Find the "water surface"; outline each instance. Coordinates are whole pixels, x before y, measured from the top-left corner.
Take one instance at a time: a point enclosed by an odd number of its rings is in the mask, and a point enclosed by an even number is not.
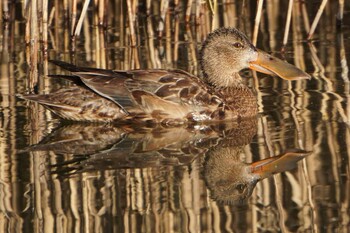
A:
[[[295,3],[292,20],[292,30],[286,47],[282,46],[287,4],[281,1],[267,1],[260,27],[257,46],[296,65],[312,75],[312,79],[292,82],[248,71],[242,72],[247,84],[256,91],[259,114],[256,118],[230,123],[171,128],[123,126],[75,123],[63,121],[40,106],[15,98],[18,93],[36,92],[45,93],[66,87],[67,82],[47,78],[46,73],[63,73],[57,68],[46,62],[44,56],[39,56],[37,75],[31,72],[31,51],[25,43],[25,24],[17,5],[12,20],[2,22],[1,47],[0,104],[0,210],[1,232],[317,232],[347,232],[350,226],[349,217],[350,93],[348,63],[350,56],[350,41],[349,8],[345,9],[342,30],[336,28],[337,3],[329,1],[313,40],[307,41],[301,3]],[[106,27],[99,27],[94,9],[90,9],[81,34],[72,42],[64,18],[56,19],[50,28],[48,57],[95,67],[115,69],[150,68],[180,68],[192,73],[198,74],[198,48],[210,29],[212,21],[210,10],[203,6],[193,9],[189,23],[185,24],[184,5],[182,1],[175,8],[171,3],[163,18],[160,4],[153,3],[150,16],[145,14],[146,4],[140,1],[139,13],[134,23],[137,40],[135,46],[131,46],[127,13],[119,7],[122,1],[110,4]],[[250,37],[254,23],[255,4],[235,2],[219,4],[218,26],[236,26]],[[254,175],[246,173],[252,163],[265,163],[275,161],[278,166],[269,169],[265,179],[258,181]],[[319,1],[305,5],[311,21],[316,13]]]

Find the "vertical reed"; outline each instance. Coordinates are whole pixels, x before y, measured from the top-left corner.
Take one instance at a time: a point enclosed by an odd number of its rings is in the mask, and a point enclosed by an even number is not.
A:
[[[1,15],[0,16],[1,16],[0,19],[2,19],[6,21],[10,19],[9,5],[8,7],[9,3],[10,5],[9,0],[3,0],[2,5],[0,4],[1,5],[0,8]]]
[[[309,33],[308,31],[308,35],[307,39],[311,39],[313,35],[317,25],[323,12],[328,0],[322,0],[320,7],[316,15],[312,24]]]
[[[75,23],[75,19],[74,22],[72,24],[72,30],[73,30],[75,28],[74,32],[72,31],[72,32],[72,35],[77,36],[81,35],[80,34],[83,23],[83,22],[85,18],[90,1],[91,0],[85,0],[84,3],[79,19],[76,25]],[[71,16],[74,17],[75,17],[75,15]]]
[[[129,25],[130,35],[130,46],[132,47],[131,62],[131,68],[139,68],[140,66],[138,56],[138,52],[136,47],[137,43],[135,31],[135,24],[136,10],[136,6],[134,0],[132,3],[132,0],[127,0],[127,9],[129,22],[128,27]]]
[[[256,1],[258,2],[257,10],[255,20],[253,33],[252,40],[252,44],[255,45],[256,45],[257,41],[258,34],[259,28],[260,23],[262,15],[262,11],[264,0],[260,0]]]
[[[37,66],[38,62],[39,40],[38,35],[39,37],[38,18],[38,10],[37,8],[38,4],[37,0],[34,0],[30,2],[29,9],[29,19],[27,25],[27,33],[30,33],[27,36],[28,51],[27,56],[27,62],[29,66],[29,81],[28,85],[30,89],[33,89],[34,87],[38,82],[38,73]]]
[[[340,24],[341,25],[343,20],[344,12],[344,0],[339,0],[339,6],[337,16],[338,24]]]
[[[187,2],[186,13],[186,21],[187,23],[190,22],[191,16],[192,2],[192,0],[188,0]]]
[[[293,3],[294,0],[289,0],[288,10],[286,23],[284,35],[283,42],[284,47],[287,44],[288,36],[290,28],[290,24],[292,15]]]

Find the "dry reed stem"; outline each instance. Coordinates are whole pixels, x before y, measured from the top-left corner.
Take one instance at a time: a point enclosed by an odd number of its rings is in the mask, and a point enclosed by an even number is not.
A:
[[[337,20],[341,22],[340,23],[343,21],[344,9],[344,0],[338,0],[339,4],[339,6],[337,16]]]
[[[172,63],[172,42],[171,21],[169,14],[166,14],[165,23],[166,32],[165,30],[166,35],[166,39],[165,37],[166,43],[166,59],[167,65],[171,64],[173,66],[175,65],[173,64]]]
[[[29,31],[26,33],[30,33],[29,38],[29,42],[27,58],[29,58],[28,62],[29,66],[29,74],[28,85],[30,89],[33,89],[34,87],[38,82],[38,72],[37,68],[38,60],[39,40],[38,35],[39,35],[38,22],[38,14],[37,16],[38,11],[37,8],[38,4],[37,0],[32,0],[29,9],[30,13],[30,17],[28,22],[27,20],[27,26],[29,27]]]
[[[105,38],[103,33],[103,29],[100,27],[94,27],[95,36],[96,40],[95,39],[95,44],[96,66],[99,68],[105,69],[107,68],[106,53],[105,54],[106,49],[104,45],[105,45]],[[99,21],[99,19],[98,15],[95,15],[94,20],[94,21],[96,25]]]
[[[60,5],[58,0],[55,0],[54,5],[54,10],[55,8],[53,16],[55,20],[54,19],[54,24],[52,29],[53,31],[54,38],[59,38],[58,27],[59,29],[59,20],[57,20],[61,17],[58,17],[62,14],[59,13]],[[57,46],[58,48],[59,46],[58,40],[56,44]]]
[[[43,11],[42,20],[42,36],[43,50],[44,60],[47,60],[48,46],[48,10],[48,0],[42,0],[42,13]]]
[[[290,30],[290,24],[292,15],[293,3],[294,0],[289,0],[287,16],[285,29],[283,41],[283,45],[285,46],[287,44],[289,32]]]
[[[105,0],[100,0],[98,4],[98,25],[103,26],[104,24],[104,23],[105,12],[106,14],[105,9],[107,2],[106,4]]]
[[[55,16],[55,12],[56,8],[54,5],[51,9],[49,16],[48,23],[49,26],[53,25],[52,24],[52,22]]]
[[[158,54],[158,50],[155,49],[154,42],[153,38],[154,38],[155,33],[154,33],[151,20],[148,19],[147,22],[147,28],[148,34],[147,41],[148,47],[147,45],[149,57],[152,65],[151,67],[154,68],[161,68],[161,63]]]
[[[201,14],[201,9],[203,4],[204,6],[204,3],[200,0],[196,0],[195,3],[195,12],[196,18],[195,23],[198,24],[200,20]]]
[[[192,2],[194,0],[188,0],[186,10],[186,23],[189,23],[191,18],[191,14]]]
[[[87,12],[88,7],[90,2],[90,0],[85,0],[84,3],[83,8],[78,21],[77,24],[78,25],[72,25],[72,29],[75,28],[74,33],[71,35],[77,36],[81,35],[80,34],[83,23],[83,21]]]
[[[0,28],[3,28],[3,22],[5,22],[5,20],[2,20],[1,19],[3,19],[4,15],[3,9],[3,5],[1,3],[0,5]]]
[[[85,40],[84,41],[84,46],[86,53],[86,60],[88,61],[92,61],[91,51],[91,40],[92,36],[89,29],[89,24],[88,19],[86,16],[85,19],[83,21],[83,31]]]
[[[95,54],[94,60],[97,68],[102,68],[101,66],[102,62],[100,61],[104,58],[101,58],[101,50],[102,42],[100,40],[99,31],[98,27],[94,27],[93,30],[95,40],[93,41],[95,42],[94,47],[95,51],[94,56]],[[98,15],[94,13],[93,24],[97,25],[96,24],[98,21]]]
[[[132,67],[139,68],[140,66],[138,58],[138,54],[137,49],[136,47],[137,43],[136,37],[134,24],[135,22],[135,16],[136,8],[135,10],[136,5],[134,4],[132,4],[131,0],[127,0],[127,7],[129,22],[130,38],[132,50],[131,59],[131,63]]]
[[[191,60],[196,67],[198,63],[196,53],[197,50],[196,49],[191,30],[189,27],[190,26],[186,26],[186,34],[187,38],[186,39],[189,43],[189,56],[191,59]],[[193,70],[192,70],[189,72],[196,74],[197,69]]]
[[[224,26],[235,27],[237,27],[236,22],[237,22],[236,17],[237,17],[237,13],[236,6],[232,3],[227,3],[223,6],[225,7],[224,10],[223,14],[224,20]]]
[[[297,4],[294,4],[294,9],[292,12],[293,22],[292,24],[293,38],[294,64],[299,68],[303,70],[306,70],[304,49],[303,44],[299,43],[303,38],[302,32],[301,29],[301,20],[300,11],[295,8],[299,8]]]
[[[257,0],[258,2],[258,4],[255,20],[253,33],[252,40],[252,44],[255,45],[256,45],[257,41],[258,34],[259,28],[260,23],[262,15],[262,9],[264,1],[265,0]]]
[[[166,18],[168,10],[169,4],[169,0],[162,0],[160,6],[160,15],[161,21],[160,19],[158,27],[159,35],[161,36],[163,35],[166,22]]]
[[[217,4],[215,2],[217,1],[215,0],[208,0],[207,3],[208,1],[209,9],[213,15],[215,13],[214,6],[214,4]],[[211,1],[215,1],[214,3]]]
[[[307,38],[309,40],[311,39],[313,35],[318,23],[321,16],[323,12],[328,0],[322,0],[321,4],[318,11],[312,24],[309,32]]]
[[[268,29],[270,37],[270,43],[269,43],[271,51],[276,51],[277,42],[276,39],[276,35],[278,30],[279,30],[278,26],[278,22],[275,20],[278,15],[280,6],[278,3],[278,1],[274,0],[275,1],[270,1],[266,2],[266,13],[268,21]]]
[[[71,11],[70,16],[70,28],[71,26],[70,31],[70,32],[73,37],[75,34],[74,35],[74,30],[76,26],[77,10],[77,0],[72,0],[71,3],[70,7]]]
[[[197,34],[196,41],[201,41],[205,39],[207,35],[211,32],[211,23],[210,14],[208,13],[207,4],[203,4],[203,7],[201,7],[202,13],[203,16],[200,19],[199,23],[200,23],[198,27],[196,27],[200,29],[200,33]]]
[[[134,26],[135,12],[133,10],[133,3],[132,5],[131,0],[127,0],[127,9],[129,22],[129,26],[131,41],[131,46],[136,46],[136,38]]]
[[[310,26],[309,17],[307,11],[306,6],[304,2],[299,3],[301,4],[302,13],[304,24],[305,29],[308,33],[310,30]]]
[[[173,58],[174,63],[177,63],[178,59],[178,55],[179,39],[179,34],[180,22],[179,18],[178,13],[176,13],[175,18],[174,27],[174,31],[173,35],[175,36],[173,38],[174,42],[174,46]],[[174,8],[177,9],[178,5],[178,0],[173,3],[175,4]]]
[[[69,2],[69,0],[63,0],[63,5],[64,17],[65,19],[69,19],[70,18],[69,9],[69,5],[70,7]]]
[[[212,16],[211,31],[213,31],[219,27],[219,20],[218,7],[217,0],[213,0],[214,2],[212,4]],[[209,2],[211,2],[210,0]]]
[[[125,2],[123,1],[119,1],[119,6],[116,11],[117,13],[119,23],[118,27],[119,29],[118,33],[119,33],[120,40],[119,38],[119,43],[116,43],[116,47],[124,47],[125,45],[125,37],[126,39],[125,32],[126,25],[125,21],[125,17],[124,16],[125,12],[123,13],[124,6]],[[124,68],[122,64],[123,64],[124,61],[121,58],[119,61],[119,66]]]
[[[107,59],[108,59],[106,55],[106,46],[105,48],[106,43],[105,38],[104,31],[102,27],[97,27],[98,29],[99,37],[100,37],[99,41],[100,41],[98,50],[101,55],[100,54],[101,59],[100,66],[101,68],[105,69],[109,68],[107,66],[108,62]]]
[[[5,22],[6,21],[10,19],[10,14],[8,4],[9,4],[9,0],[3,0],[1,12],[2,16],[1,14],[0,21],[2,18]]]
[[[146,0],[146,12],[147,16],[150,16],[151,12],[151,0]]]

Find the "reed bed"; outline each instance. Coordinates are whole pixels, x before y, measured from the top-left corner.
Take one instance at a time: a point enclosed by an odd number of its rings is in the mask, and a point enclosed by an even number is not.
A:
[[[0,8],[0,26],[3,30],[0,40],[1,64],[0,89],[0,181],[2,185],[0,192],[0,231],[69,232],[91,231],[134,232],[189,231],[194,232],[247,231],[291,231],[315,231],[326,228],[329,232],[346,230],[350,224],[349,219],[350,181],[349,177],[350,155],[350,85],[348,71],[348,40],[338,26],[350,8],[342,1],[321,1],[318,9],[308,1],[227,1],[135,0],[95,1],[85,0],[63,1],[32,0],[19,2],[2,1]],[[45,77],[50,72],[60,73],[58,69],[48,65],[48,59],[59,59],[82,65],[114,69],[155,68],[180,68],[198,75],[198,50],[202,41],[211,30],[222,26],[237,27],[248,35],[257,46],[278,55],[313,75],[313,80],[290,83],[270,78],[251,78],[246,82],[255,89],[258,97],[259,110],[263,113],[258,122],[258,132],[253,143],[243,149],[247,161],[256,160],[256,154],[262,159],[279,154],[289,148],[298,148],[313,151],[313,155],[305,159],[296,170],[274,176],[272,180],[264,180],[258,184],[249,202],[242,206],[222,205],[212,200],[201,175],[203,158],[196,158],[189,166],[108,170],[94,170],[62,178],[50,168],[77,158],[71,154],[55,154],[51,152],[30,152],[28,156],[17,155],[18,150],[26,145],[37,143],[58,125],[52,115],[35,104],[29,107],[15,98],[15,93],[34,92],[44,93],[67,85]],[[327,45],[318,41],[336,41],[337,45]],[[284,109],[271,106],[271,101]],[[19,142],[19,137],[29,140]],[[330,164],[331,169],[323,168]]]

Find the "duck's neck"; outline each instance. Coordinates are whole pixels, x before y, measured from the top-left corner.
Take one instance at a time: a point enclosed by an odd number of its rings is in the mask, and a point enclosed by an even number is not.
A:
[[[207,67],[206,69],[202,69],[202,73],[205,80],[212,85],[217,88],[225,88],[238,87],[244,85],[241,77],[238,72],[234,72],[232,73],[225,71],[221,72],[213,71],[209,68]]]

